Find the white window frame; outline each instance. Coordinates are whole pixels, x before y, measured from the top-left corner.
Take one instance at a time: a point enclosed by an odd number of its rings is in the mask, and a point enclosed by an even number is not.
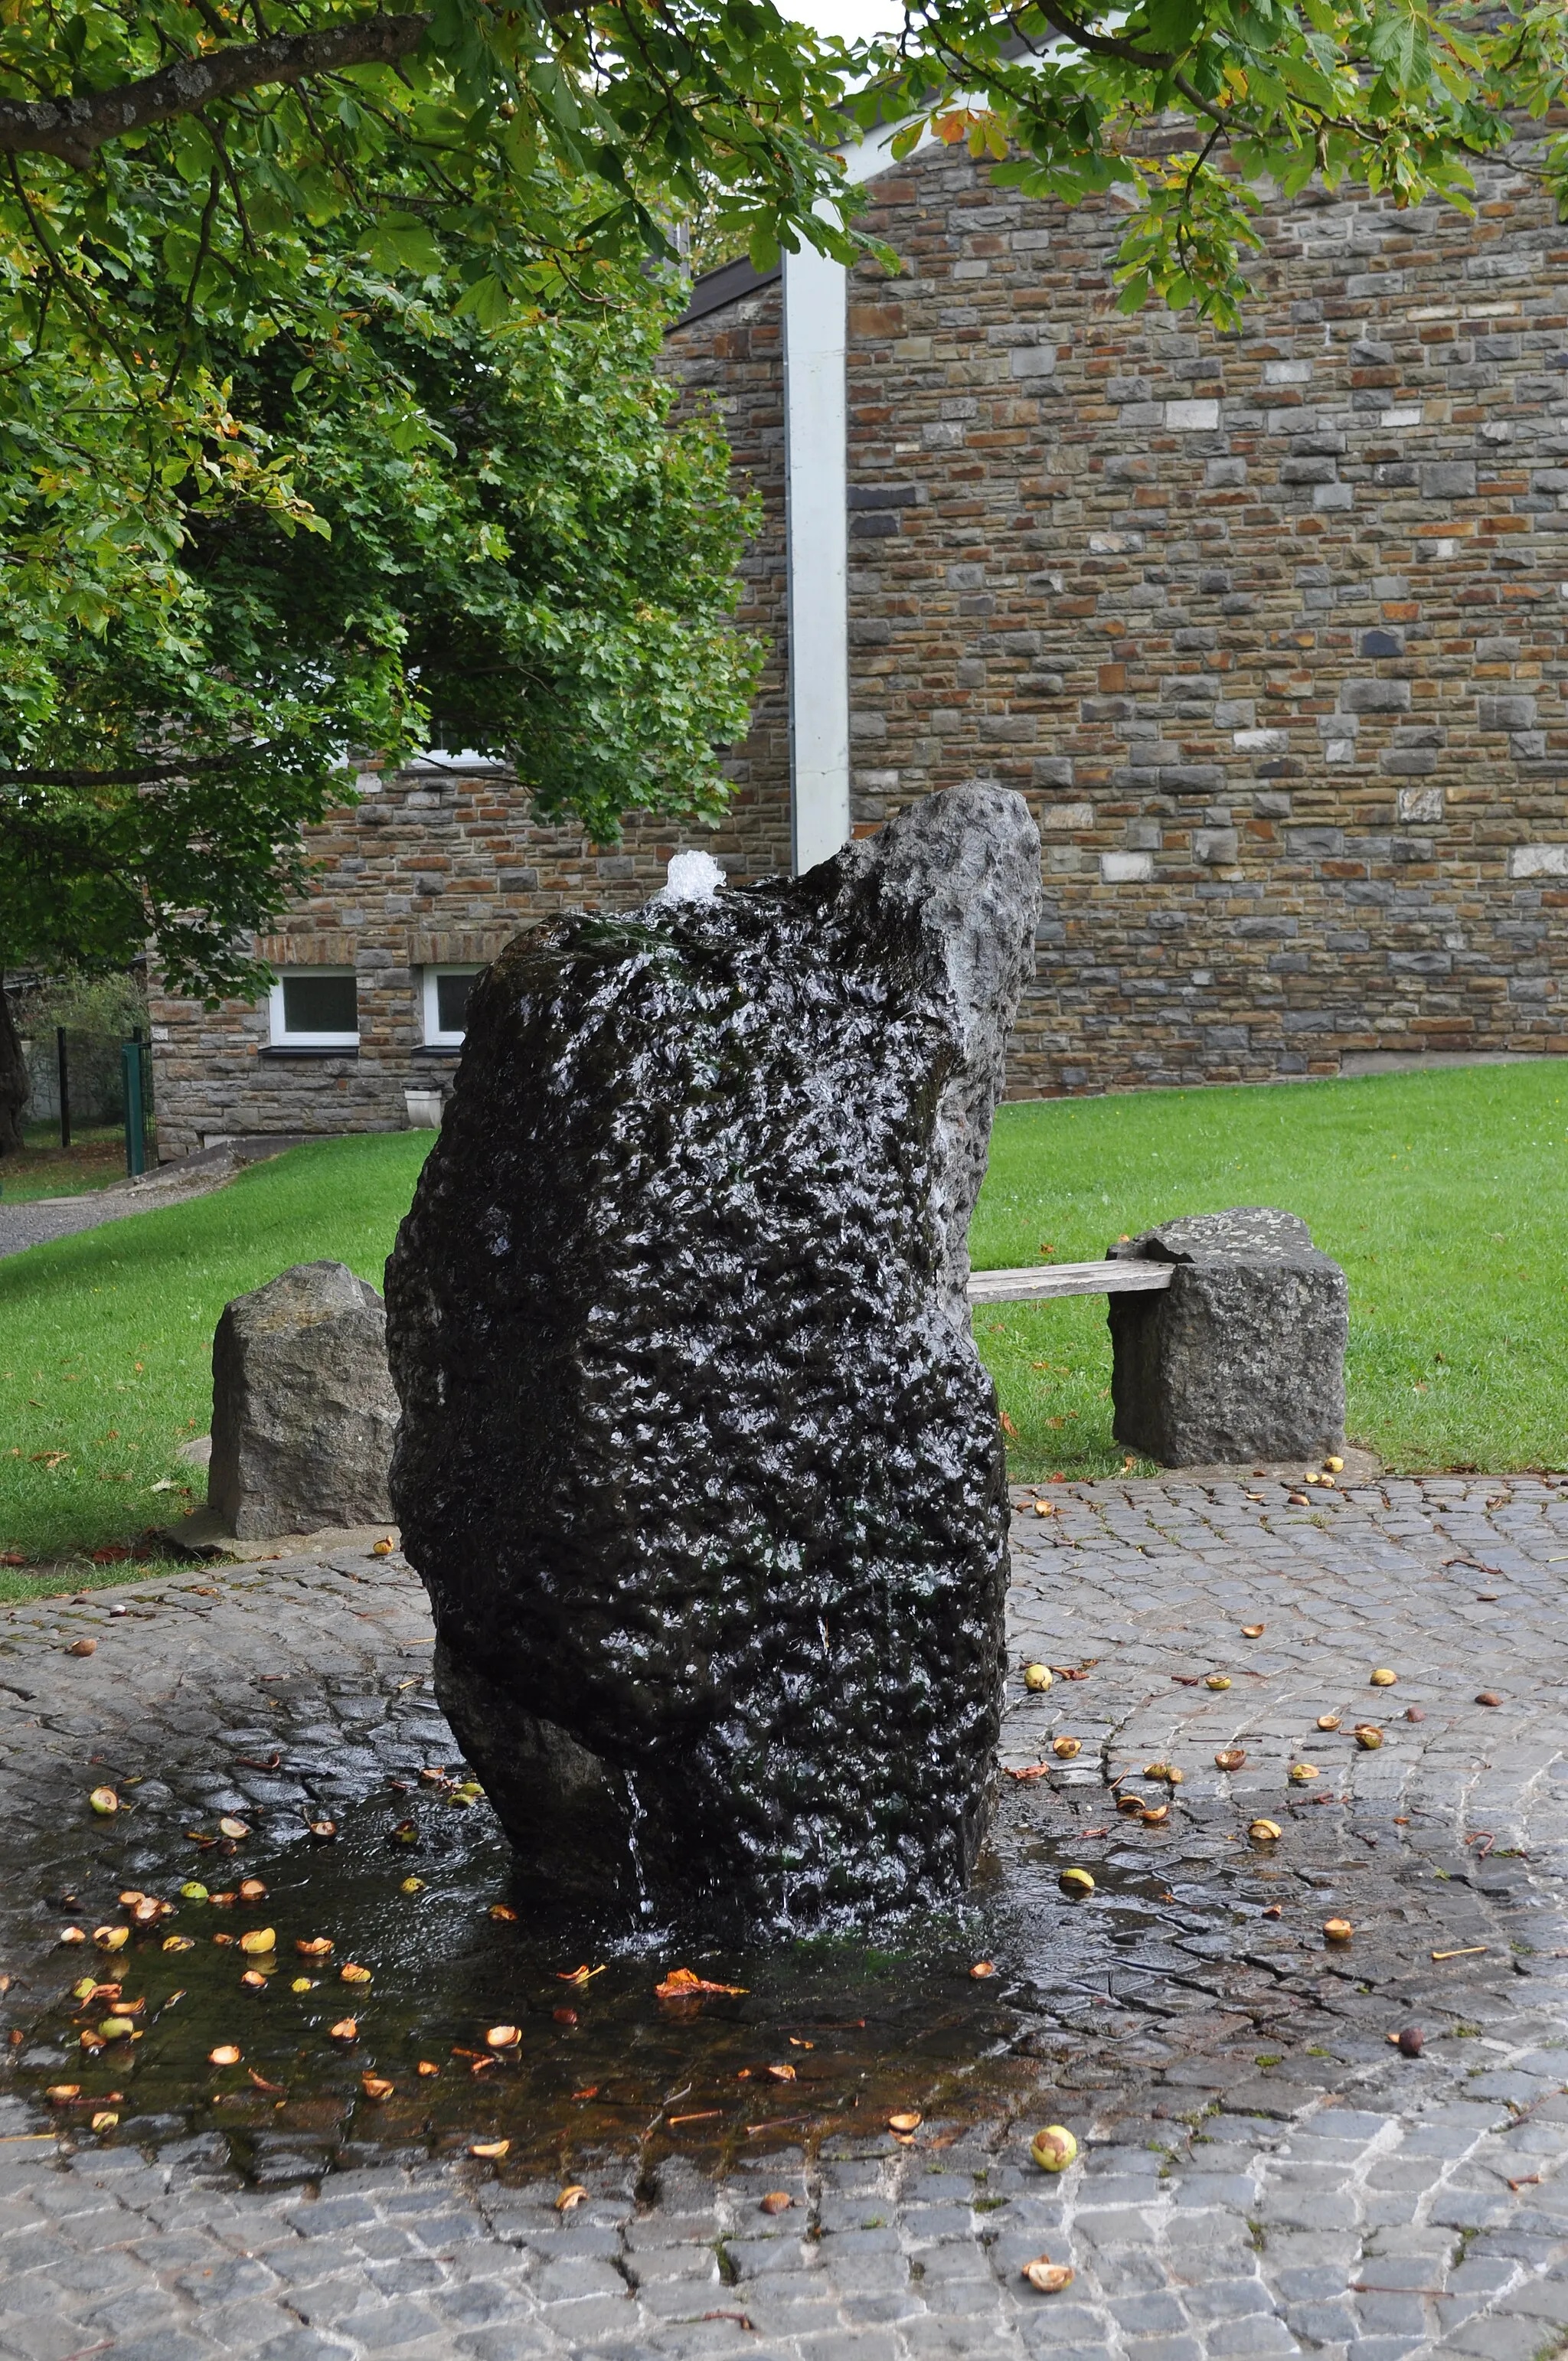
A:
[[[357,972],[353,967],[314,965],[288,967],[277,974],[269,994],[270,1045],[274,1048],[357,1049],[361,1039],[357,1025],[353,1032],[302,1032],[287,1028],[283,986],[288,979],[302,976],[332,979],[348,978],[356,983],[356,1004],[357,1015]]]
[[[455,1032],[441,1030],[439,1019],[438,979],[443,976],[463,975],[475,977],[483,972],[483,964],[444,963],[428,965],[422,970],[422,999],[423,1040],[425,1047],[460,1049],[466,1040],[466,1029]]]

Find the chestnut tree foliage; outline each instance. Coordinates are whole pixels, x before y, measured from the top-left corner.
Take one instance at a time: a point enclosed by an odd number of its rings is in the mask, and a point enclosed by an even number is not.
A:
[[[895,151],[930,132],[992,158],[998,181],[1068,202],[1107,192],[1123,206],[1120,301],[1162,300],[1230,325],[1244,305],[1255,187],[1360,181],[1403,203],[1469,200],[1472,167],[1558,104],[1568,54],[1563,5],[1438,5],[1410,0],[911,0],[900,35],[856,50],[810,33],[765,0],[463,0],[379,9],[363,0],[0,0],[0,961],[116,961],[150,937],[170,976],[206,994],[256,982],[234,943],[300,884],[299,829],[337,788],[345,747],[406,752],[436,719],[518,763],[541,811],[612,838],[626,809],[711,817],[723,796],[713,747],[741,727],[753,653],[726,625],[743,514],[725,489],[722,441],[699,423],[672,434],[652,363],[674,225],[700,217],[707,240],[765,260],[805,239],[848,260],[860,249],[856,202],[832,151],[857,127],[896,125]],[[1530,164],[1554,183],[1565,162],[1547,125]]]

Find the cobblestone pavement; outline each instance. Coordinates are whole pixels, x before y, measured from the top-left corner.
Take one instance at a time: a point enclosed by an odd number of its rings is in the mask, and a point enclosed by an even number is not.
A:
[[[1535,1479],[1446,1478],[1289,1496],[1277,1484],[1051,1486],[1047,1517],[1022,1496],[1014,1528],[1014,1657],[1059,1668],[1045,1697],[1012,1681],[1003,1762],[1040,1778],[1004,1778],[993,1862],[970,1926],[905,1981],[949,1997],[956,2033],[894,2061],[925,2118],[911,2138],[885,2130],[886,2059],[856,2070],[877,2103],[856,2113],[846,2049],[809,2077],[841,2032],[795,2042],[807,2113],[760,2132],[739,2119],[704,2041],[759,2039],[752,1999],[641,2039],[648,2072],[674,2072],[688,2042],[692,2081],[618,2136],[589,2089],[549,2149],[522,2138],[499,2165],[468,2155],[492,2076],[425,2135],[369,2105],[270,2092],[184,2109],[139,2095],[129,2066],[120,2122],[95,2138],[77,2111],[49,2117],[39,2091],[70,2067],[59,2002],[89,1952],[58,1949],[66,1888],[90,1927],[123,1880],[160,1878],[183,1830],[242,1810],[279,1862],[303,1858],[301,1813],[386,1820],[453,1752],[421,1667],[430,1634],[422,1595],[398,1558],[283,1561],[15,1610],[0,1625],[0,1912],[15,2077],[0,2125],[0,2357],[202,2361],[594,2356],[896,2361],[973,2355],[1167,2361],[1310,2353],[1376,2361],[1431,2352],[1527,2361],[1568,2346],[1568,1921],[1563,1907],[1568,1488]],[[493,1870],[488,1812],[446,1806],[466,1877]],[[1054,2121],[1075,2131],[1080,2160],[1053,2179],[1028,2163],[1030,2132]],[[1019,2269],[1043,2252],[1077,2271],[1064,2292],[1036,2294]],[[127,1808],[94,1825],[85,1791],[113,1776]],[[1090,1868],[1097,1891],[1074,1907],[1055,1884],[1064,1864]],[[1163,1823],[1113,1808],[1126,1788],[1173,1806]],[[1000,1972],[992,1986],[963,1972],[982,1937]],[[435,1894],[444,1858],[434,1837],[416,1858]],[[1365,1751],[1350,1732],[1376,1711],[1385,1743]],[[524,2047],[544,2056],[554,2012],[545,2006]],[[1389,2046],[1407,2026],[1425,2030],[1420,2056]],[[1329,1916],[1354,1923],[1348,1946],[1324,1942]],[[1258,1815],[1280,1824],[1277,1841],[1248,1839]]]

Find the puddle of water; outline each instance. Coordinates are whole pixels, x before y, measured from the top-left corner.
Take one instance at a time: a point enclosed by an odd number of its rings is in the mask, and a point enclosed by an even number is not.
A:
[[[236,2162],[268,2180],[302,2178],[374,2149],[407,2145],[436,2155],[506,2139],[506,2173],[570,2175],[591,2158],[676,2147],[707,2164],[834,2134],[886,2137],[889,2114],[907,2112],[948,2127],[1010,2112],[1036,2084],[1052,2037],[1082,2047],[1113,1996],[1145,2008],[1167,1968],[1200,1985],[1279,1874],[1271,1861],[1223,1858],[1190,1828],[1131,1844],[1114,1821],[1067,1851],[1022,1799],[1004,1797],[996,1842],[970,1908],[873,1942],[821,1938],[761,1952],[707,1949],[677,1928],[652,1936],[543,1909],[515,1886],[510,1851],[483,1799],[459,1809],[445,1784],[361,1776],[356,1796],[343,1794],[342,1755],[330,1810],[339,1833],[319,1844],[262,1806],[243,1839],[202,1850],[187,1833],[196,1821],[168,1791],[106,1823],[62,1828],[35,1868],[33,1927],[46,1946],[67,1922],[87,1929],[88,1942],[50,1951],[17,2077],[44,2104],[50,2086],[78,2085],[78,2098],[54,2112],[73,2124],[113,2112],[117,2139],[220,2131]],[[120,1895],[140,1892],[175,1908],[113,1953],[94,1946],[93,1929],[130,1921]],[[740,1991],[661,2002],[654,1986],[675,1967]],[[1090,1862],[1099,1888],[1086,1907],[1063,1903],[1055,1881],[1069,1858]],[[133,2030],[83,2050],[119,2002]],[[275,1950],[253,1959],[241,1938],[272,1927]],[[324,1730],[296,1734],[290,1751],[326,1752]],[[88,1976],[120,1989],[78,2000],[70,1987]],[[230,1902],[181,1896],[192,1878]],[[203,1806],[205,1829],[243,1797]],[[486,2034],[515,2026],[521,2038],[494,2049]],[[332,1949],[314,1959],[296,1947],[323,1938]],[[970,1975],[979,1959],[995,1961],[994,1978]],[[227,2045],[239,2059],[214,2065],[209,2053]]]

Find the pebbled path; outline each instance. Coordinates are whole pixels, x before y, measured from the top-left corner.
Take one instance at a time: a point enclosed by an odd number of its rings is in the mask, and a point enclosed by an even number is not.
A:
[[[421,1770],[452,1771],[453,1747],[422,1674],[430,1633],[422,1593],[399,1558],[283,1561],[15,1610],[0,1620],[0,1916],[13,2078],[0,2106],[0,2360],[343,2361],[603,2355],[618,2361],[920,2361],[984,2353],[1019,2361],[1215,2361],[1300,2353],[1368,2361],[1436,2353],[1530,2361],[1568,2347],[1568,1487],[1521,1478],[1385,1481],[1291,1505],[1282,1486],[1142,1481],[1019,1495],[1005,1747],[1003,1778],[993,1869],[938,1981],[959,2029],[928,2056],[905,2039],[896,2068],[925,2119],[907,2142],[884,2128],[886,2076],[867,2054],[860,2121],[842,2059],[786,2127],[758,2133],[709,2048],[718,2020],[627,2035],[662,2076],[690,2062],[689,2130],[662,2103],[619,2135],[583,2094],[581,2124],[491,2163],[467,2155],[482,2100],[455,2088],[457,2114],[394,2124],[353,2093],[236,2097],[229,2114],[137,2101],[102,2137],[39,2104],[44,2081],[77,2076],[60,2000],[84,1957],[57,1947],[67,1889],[90,1923],[127,1876],[164,1892],[183,1830],[242,1810],[281,1864],[300,1856],[302,1812],[334,1811],[345,1831],[421,1804]],[[1027,2162],[1028,2134],[1053,2120],[1076,2131],[1080,2163],[1049,2180]],[[446,1801],[464,1875],[489,1874],[488,1812]],[[986,2017],[960,1965],[982,1937],[1002,1973]],[[1077,2271],[1065,2292],[1038,2296],[1018,2275],[1042,2251]],[[84,1792],[112,1776],[133,1810],[94,1826]],[[1064,1864],[1090,1868],[1097,1892],[1074,1908],[1056,1890]],[[1028,1697],[1016,1672],[1036,1658],[1061,1668],[1047,1696]],[[1114,1808],[1129,1787],[1171,1815],[1155,1825]],[[445,1819],[418,1858],[435,1893]],[[1406,2059],[1387,2035],[1422,2026],[1423,2053]],[[1365,1752],[1348,1733],[1375,1714],[1385,1743]],[[1324,1944],[1329,1915],[1354,1922],[1349,1947]],[[1261,1813],[1283,1832],[1259,1847],[1245,1833]]]

